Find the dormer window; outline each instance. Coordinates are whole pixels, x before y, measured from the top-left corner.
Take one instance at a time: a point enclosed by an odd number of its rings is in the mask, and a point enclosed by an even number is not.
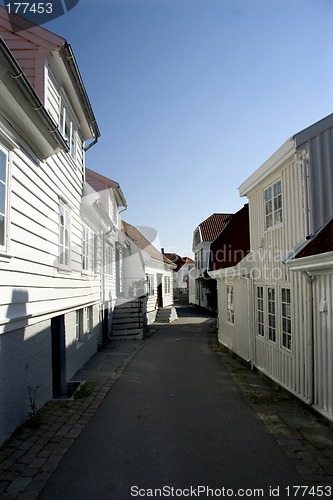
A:
[[[65,98],[61,94],[60,98],[59,129],[68,144],[70,154],[76,161],[77,153],[76,149],[77,145],[77,131],[78,127],[67,103]]]
[[[265,209],[265,229],[278,225],[282,223],[282,190],[281,181],[279,180],[270,186],[266,188],[264,193]]]
[[[51,117],[57,124],[58,128],[68,145],[70,155],[78,166],[82,167],[84,154],[83,153],[83,142],[79,132],[79,126],[63,88],[61,88],[49,66],[46,67],[47,77],[46,107]]]

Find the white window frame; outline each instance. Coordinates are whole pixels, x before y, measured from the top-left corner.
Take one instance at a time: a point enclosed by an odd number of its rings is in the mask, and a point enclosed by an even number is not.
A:
[[[234,284],[230,284],[226,286],[226,307],[227,319],[227,323],[234,325],[235,321],[234,306]]]
[[[165,294],[169,294],[171,291],[171,277],[169,276],[164,276],[164,292]]]
[[[77,149],[78,145],[78,125],[73,112],[67,99],[64,94],[63,90],[60,88],[59,97],[59,129],[67,144],[69,148],[69,153],[76,163],[78,160],[78,153]]]
[[[277,309],[276,298],[276,288],[273,286],[267,286],[267,314],[268,322],[267,320],[268,326],[268,340],[275,343],[277,342],[277,320],[276,315]]]
[[[96,252],[95,243],[95,234],[91,227],[84,223],[82,225],[82,271],[85,273],[91,273],[95,272],[95,256]]]
[[[61,201],[59,203],[59,244],[58,267],[61,269],[69,270],[71,261],[71,212],[67,205]]]
[[[288,287],[282,287],[281,290],[281,337],[282,347],[290,351],[292,350],[292,326],[291,293],[291,289]]]
[[[10,155],[8,151],[4,147],[0,146],[0,154],[3,155],[5,163],[4,170],[4,176],[3,180],[0,176],[0,189],[3,190],[3,207],[0,207],[0,217],[3,217],[3,234],[0,234],[0,253],[7,253],[8,249],[9,233],[9,173]],[[2,208],[4,209],[2,213]]]
[[[264,286],[260,285],[259,284],[256,288],[257,294],[256,292],[256,296],[257,326],[257,333],[260,337],[264,338],[265,336],[265,299]]]
[[[282,283],[278,284],[256,284],[256,326],[257,338],[267,341],[269,343],[287,351],[292,352],[293,342],[292,291],[290,284]],[[259,289],[263,289],[262,298],[258,294]]]
[[[113,276],[114,272],[114,249],[113,245],[107,242],[106,241],[105,250],[105,273],[110,276]]]
[[[267,230],[271,228],[282,224],[283,220],[283,211],[282,188],[282,182],[280,178],[270,185],[265,188],[264,193],[265,215],[265,229]]]
[[[83,341],[84,339],[84,327],[83,320],[84,316],[83,314],[84,310],[83,309],[79,309],[75,311],[76,317],[76,341],[79,346]]]
[[[146,276],[147,288],[147,292],[148,296],[154,296],[155,294],[155,276],[152,274],[147,274]]]
[[[89,337],[90,336],[93,334],[93,326],[94,328],[93,321],[93,306],[89,306],[85,308],[86,324],[86,331]]]

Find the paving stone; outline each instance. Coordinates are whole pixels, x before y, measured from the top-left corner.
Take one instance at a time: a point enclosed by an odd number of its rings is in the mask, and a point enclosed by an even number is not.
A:
[[[75,428],[77,429],[73,429],[68,432],[66,436],[68,438],[76,438],[81,434],[82,430],[83,429]]]
[[[10,483],[9,481],[2,481],[1,479],[0,484],[0,495],[5,491]]]
[[[11,460],[15,461],[22,457],[25,453],[25,451],[20,449],[15,451],[11,454],[10,459]]]
[[[8,486],[7,491],[7,493],[19,493],[23,491],[28,485],[31,481],[31,478],[27,477],[18,477]]]
[[[29,465],[29,468],[34,469],[38,469],[42,467],[46,461],[48,459],[40,457],[39,458],[35,458]]]
[[[38,498],[40,491],[25,491],[27,492],[20,493],[17,498],[19,500],[35,500]]]
[[[10,459],[6,460],[0,464],[0,469],[4,470],[8,470],[9,469],[13,466],[14,462],[13,460],[8,460]]]

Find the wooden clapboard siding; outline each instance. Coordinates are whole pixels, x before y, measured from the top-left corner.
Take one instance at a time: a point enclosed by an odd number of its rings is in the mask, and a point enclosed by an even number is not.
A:
[[[333,413],[333,393],[332,389],[333,371],[333,365],[332,361],[333,355],[332,324],[333,298],[333,274],[331,269],[331,272],[325,273],[320,273],[314,276],[313,285],[313,315],[314,333],[313,337],[314,353],[314,404],[318,410],[332,419]],[[325,300],[325,310],[323,310],[323,300]]]
[[[4,271],[0,286],[0,314],[1,332],[16,328],[24,320],[30,325],[53,315],[57,315],[73,309],[84,307],[88,304],[101,302],[101,284],[100,275],[83,275],[81,258],[82,232],[82,221],[80,215],[80,202],[82,190],[82,176],[71,160],[63,152],[43,163],[34,162],[32,155],[22,148],[12,152],[10,208],[10,258],[8,262],[0,261],[0,269]],[[71,271],[67,274],[58,271],[59,220],[59,198],[67,202],[71,212]]]
[[[249,317],[248,312],[248,296],[247,283],[245,279],[237,277],[232,278],[228,277],[226,283],[225,279],[217,279],[218,295],[219,323],[218,336],[220,342],[247,361],[251,360],[250,353]],[[232,324],[227,321],[227,285],[234,285],[234,317],[235,323]]]

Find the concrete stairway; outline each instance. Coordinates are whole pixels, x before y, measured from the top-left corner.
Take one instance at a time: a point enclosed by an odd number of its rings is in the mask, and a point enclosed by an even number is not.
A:
[[[176,310],[174,306],[168,306],[170,307],[160,308],[158,311],[155,322],[158,323],[169,323],[179,318],[178,317]]]
[[[143,296],[132,300],[126,299],[117,299],[116,305],[113,312],[111,332],[111,337],[119,339],[142,339],[143,337],[144,314],[143,307],[144,300]]]

